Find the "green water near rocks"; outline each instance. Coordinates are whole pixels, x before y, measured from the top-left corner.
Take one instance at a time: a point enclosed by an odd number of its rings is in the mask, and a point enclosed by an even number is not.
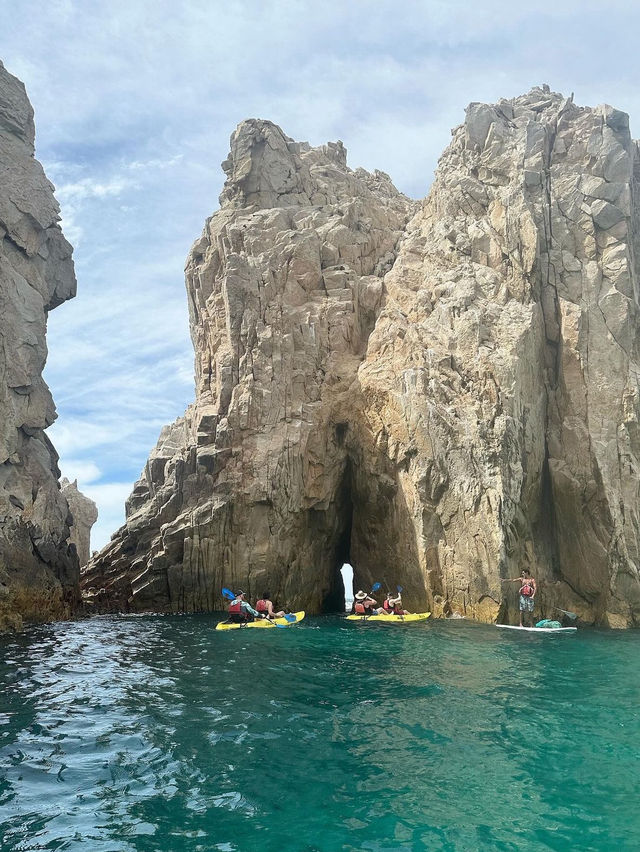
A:
[[[465,622],[436,622],[407,626],[348,624],[338,618],[313,618],[286,630],[214,632],[211,616],[107,617],[35,628],[17,636],[0,638],[0,846],[1,850],[82,850],[86,852],[150,852],[276,850],[371,850],[640,850],[640,703],[639,634],[582,631],[575,635],[532,637]]]

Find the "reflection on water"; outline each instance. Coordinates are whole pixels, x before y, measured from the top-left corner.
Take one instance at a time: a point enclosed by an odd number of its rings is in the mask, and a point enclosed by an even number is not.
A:
[[[180,617],[108,617],[44,627],[0,640],[0,843],[3,852],[31,849],[178,852],[182,850],[473,850],[639,849],[640,821],[636,815],[639,663],[636,634],[580,633],[576,636],[504,636],[501,631],[467,622],[438,622],[394,627],[347,623],[337,618],[309,619],[291,630],[215,633],[210,616]]]

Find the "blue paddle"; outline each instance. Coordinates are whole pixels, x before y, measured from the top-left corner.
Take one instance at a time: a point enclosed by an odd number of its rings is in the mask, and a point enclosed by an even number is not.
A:
[[[236,596],[227,588],[223,587],[221,591],[222,591],[222,595],[226,598],[232,601],[235,600]]]
[[[398,585],[397,588],[398,593],[401,594],[403,590],[403,587],[400,585]]]

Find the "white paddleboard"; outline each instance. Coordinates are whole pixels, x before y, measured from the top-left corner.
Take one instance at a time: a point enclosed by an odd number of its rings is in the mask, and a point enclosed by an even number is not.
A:
[[[499,628],[528,632],[532,632],[541,634],[554,633],[576,632],[578,628],[574,627],[546,628],[530,627],[521,627],[517,625],[496,624],[495,626]]]

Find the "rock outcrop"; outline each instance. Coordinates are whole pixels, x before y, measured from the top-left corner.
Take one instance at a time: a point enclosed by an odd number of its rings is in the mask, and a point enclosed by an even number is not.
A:
[[[68,504],[72,518],[72,524],[70,528],[69,541],[75,546],[81,568],[87,564],[91,554],[90,541],[91,529],[98,517],[98,509],[96,503],[78,489],[77,480],[70,482],[64,477],[61,481],[61,490]]]
[[[539,581],[539,613],[550,614],[554,605],[577,611],[585,621],[624,627],[640,620],[640,462],[638,337],[640,206],[638,202],[639,152],[629,133],[627,116],[610,107],[582,108],[545,87],[495,105],[472,104],[440,161],[431,193],[417,206],[395,190],[386,174],[348,170],[341,142],[315,149],[292,141],[268,121],[245,121],[233,135],[220,211],[208,220],[187,261],[186,278],[196,365],[197,398],[184,417],[165,429],[127,503],[127,522],[88,569],[85,583],[105,587],[112,608],[174,610],[219,609],[221,586],[239,584],[254,595],[267,585],[278,600],[315,612],[341,608],[341,563],[353,563],[356,588],[380,580],[404,585],[405,605],[445,614],[455,610],[486,621],[506,616],[515,603],[500,582],[528,566]]]
[[[51,185],[34,156],[34,133],[33,112],[22,84],[0,64],[0,316],[0,574],[0,627],[21,625],[22,619],[43,620],[67,616],[79,598],[79,568],[75,550],[68,545],[70,517],[67,502],[61,493],[58,478],[57,455],[44,431],[56,417],[53,401],[41,374],[46,360],[46,320],[49,311],[75,295],[76,284],[70,246],[59,229],[59,210]]]

